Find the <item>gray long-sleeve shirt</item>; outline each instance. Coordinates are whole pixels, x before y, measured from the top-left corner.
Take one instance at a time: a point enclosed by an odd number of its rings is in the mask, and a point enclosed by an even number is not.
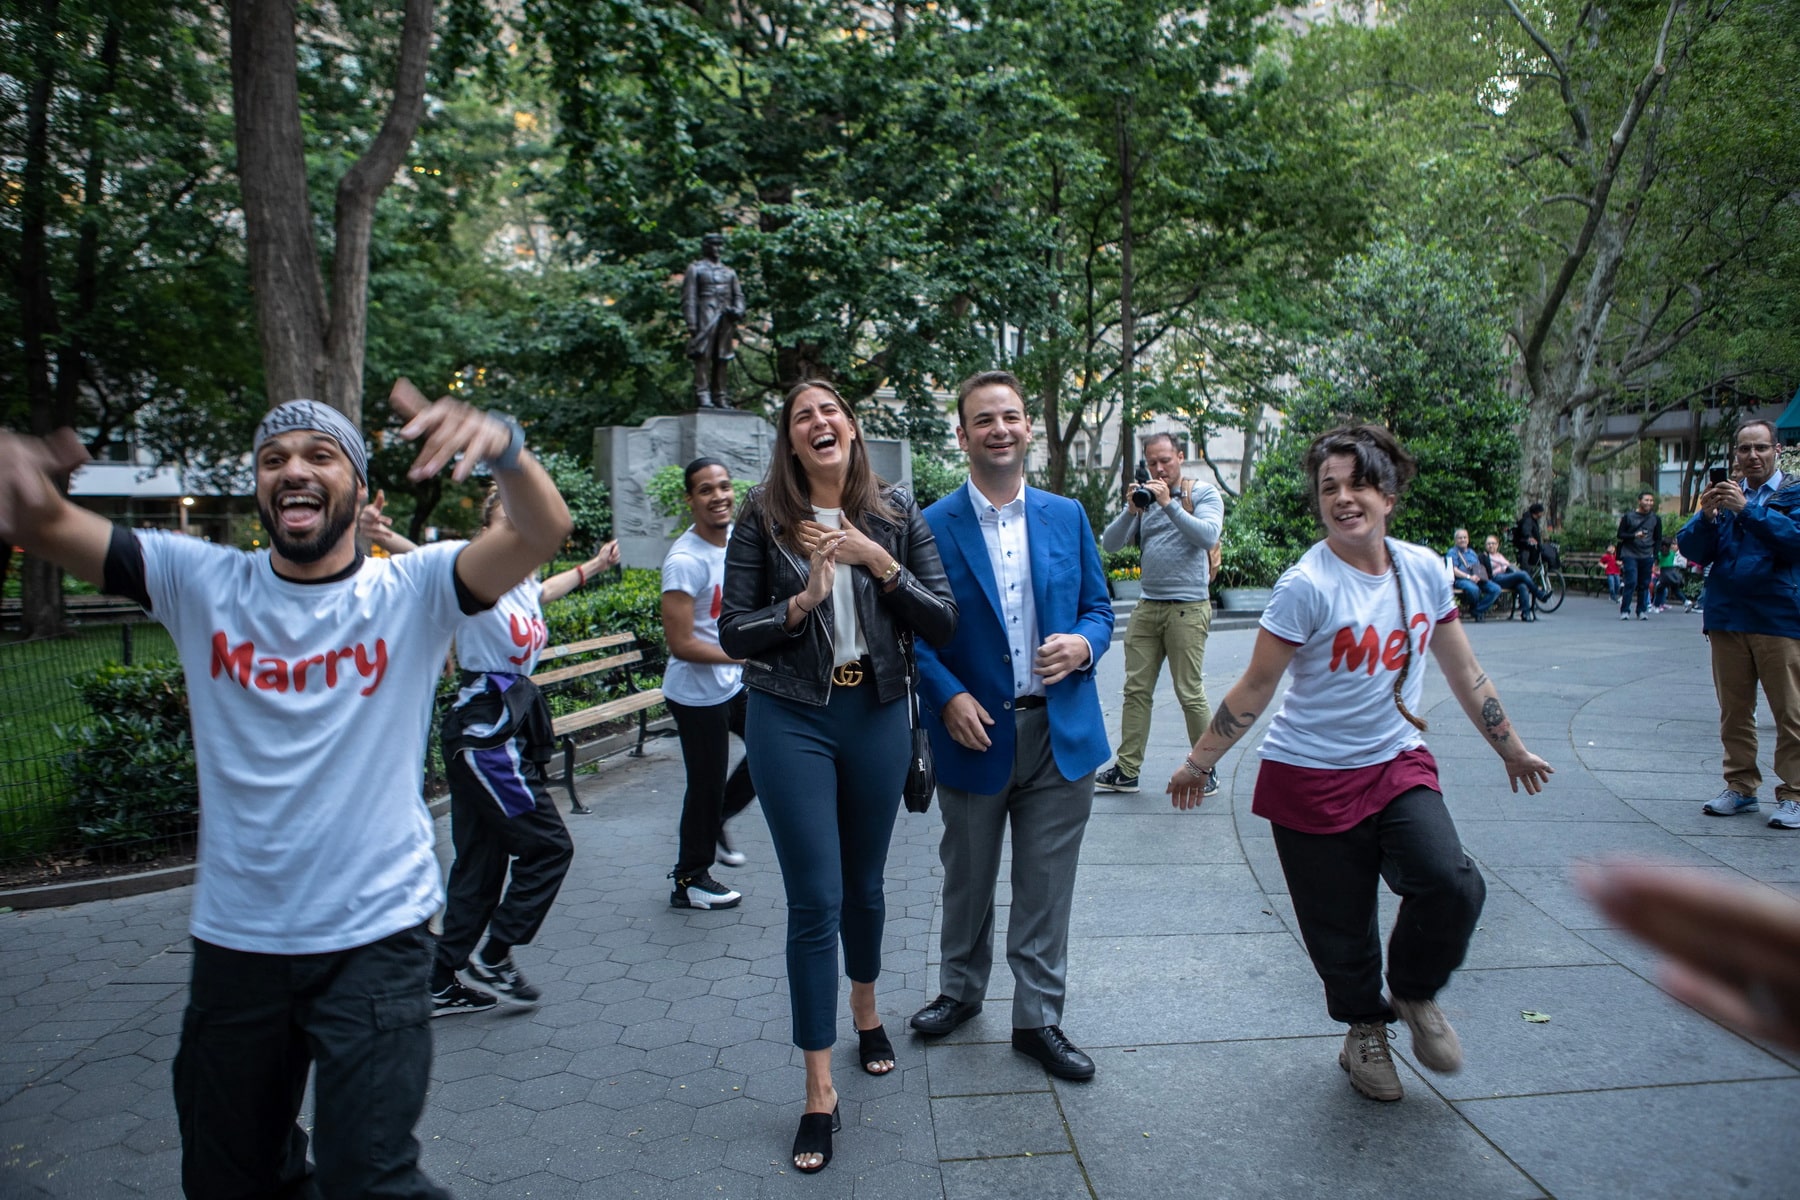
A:
[[[1217,489],[1209,484],[1183,481],[1192,513],[1177,498],[1143,513],[1129,506],[1107,526],[1102,535],[1102,544],[1109,553],[1135,541],[1141,548],[1141,583],[1144,599],[1171,601],[1198,601],[1208,599],[1208,552],[1219,541],[1223,526],[1223,503]]]

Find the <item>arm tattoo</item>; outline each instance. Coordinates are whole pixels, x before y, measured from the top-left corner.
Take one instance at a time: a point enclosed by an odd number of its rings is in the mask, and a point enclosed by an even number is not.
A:
[[[1489,678],[1484,671],[1474,680],[1470,686],[1471,691],[1478,689],[1483,685],[1489,682]]]
[[[1223,704],[1215,714],[1210,725],[1210,732],[1228,742],[1236,739],[1255,721],[1257,713],[1249,711],[1234,716]]]
[[[1509,723],[1497,698],[1491,696],[1484,701],[1481,711],[1482,723],[1487,736],[1496,742],[1506,742],[1510,737]]]

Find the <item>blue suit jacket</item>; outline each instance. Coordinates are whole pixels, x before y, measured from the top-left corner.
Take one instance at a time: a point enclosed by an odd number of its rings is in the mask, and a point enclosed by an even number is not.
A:
[[[936,539],[960,615],[955,637],[941,649],[916,642],[922,718],[930,735],[939,783],[981,794],[1000,792],[1010,780],[1014,763],[1013,668],[994,575],[978,520],[966,487],[960,487],[923,513]],[[1073,500],[1027,487],[1025,502],[1032,585],[1040,638],[1057,632],[1083,635],[1093,647],[1093,662],[1046,689],[1054,760],[1064,779],[1077,779],[1101,766],[1111,754],[1093,674],[1100,657],[1110,645],[1114,619],[1096,543],[1083,508]],[[985,752],[970,751],[949,737],[938,712],[951,697],[967,690],[996,721],[988,731],[992,744]]]

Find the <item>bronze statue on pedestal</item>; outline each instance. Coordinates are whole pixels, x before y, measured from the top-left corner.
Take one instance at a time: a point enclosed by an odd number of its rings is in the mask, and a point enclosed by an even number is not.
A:
[[[689,265],[682,280],[682,310],[689,337],[685,353],[693,362],[697,407],[732,408],[728,378],[729,364],[735,356],[736,327],[745,315],[745,302],[737,273],[721,261],[724,235],[712,232],[702,239],[702,257]]]

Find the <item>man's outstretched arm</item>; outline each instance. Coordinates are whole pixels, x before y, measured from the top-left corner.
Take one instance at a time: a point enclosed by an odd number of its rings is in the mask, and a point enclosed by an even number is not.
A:
[[[73,431],[64,427],[44,439],[0,431],[0,541],[18,545],[26,554],[54,563],[91,585],[104,588],[104,565],[113,530],[112,522],[74,504],[58,490],[54,480],[88,461],[88,455]]]
[[[390,398],[396,412],[408,420],[400,435],[422,445],[409,474],[416,479],[430,478],[462,455],[451,476],[459,481],[467,478],[478,462],[490,462],[508,521],[470,544],[457,556],[456,575],[476,598],[491,605],[557,552],[573,526],[569,512],[548,474],[529,454],[519,450],[515,460],[507,462],[514,427],[502,420],[447,398],[431,403],[408,380],[398,380]]]

